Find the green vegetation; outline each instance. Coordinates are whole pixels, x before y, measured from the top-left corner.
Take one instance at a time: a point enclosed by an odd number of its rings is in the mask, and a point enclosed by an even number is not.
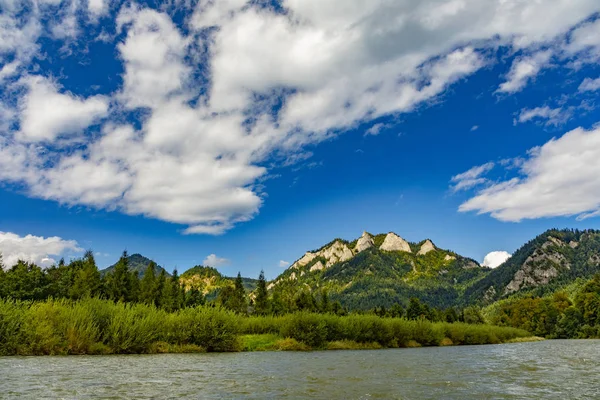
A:
[[[600,338],[600,274],[597,274],[594,278],[586,282],[575,295],[572,301],[567,292],[559,291],[544,297],[537,297],[529,295],[524,297],[508,299],[492,306],[487,310],[488,318],[495,324],[502,326],[510,326],[524,329],[538,336],[549,338]]]
[[[324,269],[309,270],[317,263],[328,264],[321,255],[304,266],[287,270],[269,285],[262,271],[258,279],[224,277],[215,268],[196,266],[180,277],[176,269],[171,276],[153,262],[139,255],[130,256],[126,253],[107,271],[99,271],[90,250],[83,257],[45,269],[22,261],[7,270],[0,268],[0,354],[82,354],[281,350],[407,347],[487,343],[526,340],[527,333],[546,338],[600,338],[600,274],[592,277],[600,265],[600,231],[551,230],[524,246],[505,264],[494,270],[479,267],[474,261],[449,251],[436,248],[424,255],[415,254],[421,244],[411,244],[414,253],[368,249]],[[142,259],[148,262],[144,270],[131,266],[132,260],[139,264]],[[376,235],[374,241],[382,243],[386,235]],[[523,278],[513,291],[516,277]]]
[[[178,352],[211,352],[271,350],[298,350],[321,349],[405,347],[414,345],[435,346],[450,342],[454,344],[476,344],[499,343],[529,336],[527,332],[519,329],[481,325],[434,323],[421,319],[412,321],[398,318],[383,318],[373,315],[341,316],[301,312],[278,317],[270,316],[247,317],[218,307],[200,306],[169,312],[152,305],[123,303],[91,298],[75,301],[63,299],[33,302],[29,301],[0,300],[0,355],[120,354]]]

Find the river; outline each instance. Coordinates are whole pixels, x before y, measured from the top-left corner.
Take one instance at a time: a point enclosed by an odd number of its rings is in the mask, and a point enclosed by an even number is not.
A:
[[[219,354],[45,357],[0,357],[0,397],[5,398],[50,399],[84,399],[95,398],[126,399],[203,398],[278,399],[313,398],[324,399],[507,399],[600,399],[600,340],[571,340],[497,345],[361,351],[292,352],[266,352]]]

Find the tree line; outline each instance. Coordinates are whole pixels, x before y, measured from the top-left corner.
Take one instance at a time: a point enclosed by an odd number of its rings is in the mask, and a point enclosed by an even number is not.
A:
[[[83,257],[66,263],[62,259],[58,264],[44,270],[33,263],[29,263],[21,260],[5,271],[0,258],[0,298],[8,298],[16,300],[42,301],[51,298],[77,300],[88,298],[100,298],[117,302],[134,303],[142,303],[155,306],[169,311],[204,304],[205,298],[199,291],[194,289],[187,291],[180,285],[177,270],[170,276],[163,270],[156,276],[156,264],[150,263],[141,279],[137,272],[129,269],[127,251],[122,255],[112,271],[102,276],[97,267],[92,251],[87,251]]]

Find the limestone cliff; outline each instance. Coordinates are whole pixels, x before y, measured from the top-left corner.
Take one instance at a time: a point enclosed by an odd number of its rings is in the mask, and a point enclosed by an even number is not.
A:
[[[379,249],[386,251],[395,251],[412,252],[411,248],[408,242],[407,242],[399,236],[394,233],[388,233]]]

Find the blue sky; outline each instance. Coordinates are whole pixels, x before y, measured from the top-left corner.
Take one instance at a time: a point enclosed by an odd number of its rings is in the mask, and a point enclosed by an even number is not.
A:
[[[431,238],[437,245],[481,261],[490,251],[512,251],[549,227],[599,228],[600,192],[600,116],[596,105],[600,87],[600,6],[593,0],[523,2],[519,1],[441,0],[399,2],[346,0],[224,1],[174,1],[164,5],[96,0],[0,1],[0,251],[8,265],[20,257],[46,266],[61,257],[80,256],[82,249],[94,249],[100,267],[111,265],[123,250],[146,255],[167,268],[181,271],[201,263],[216,265],[223,273],[256,276],[262,268],[271,279],[304,253],[338,237],[353,240],[365,230],[374,233],[393,231],[410,241]]]

